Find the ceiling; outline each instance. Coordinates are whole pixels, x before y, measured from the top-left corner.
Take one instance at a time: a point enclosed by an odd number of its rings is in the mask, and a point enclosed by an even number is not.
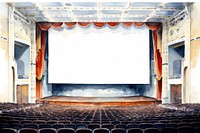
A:
[[[167,19],[175,15],[184,9],[186,4],[181,2],[177,3],[171,2],[137,2],[71,2],[67,3],[63,2],[45,2],[41,3],[37,2],[38,3],[32,2],[17,2],[15,3],[8,3],[16,7],[14,8],[31,20],[37,22],[94,22],[149,22],[162,22]]]

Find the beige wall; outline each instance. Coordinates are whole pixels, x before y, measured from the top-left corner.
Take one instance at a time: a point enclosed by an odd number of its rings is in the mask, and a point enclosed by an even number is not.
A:
[[[9,101],[9,97],[8,82],[9,78],[8,75],[8,54],[9,56],[8,49],[8,42],[9,44],[8,35],[8,15],[9,10],[7,5],[2,3],[0,3],[0,37],[1,35],[0,42],[0,101],[3,102]]]
[[[191,8],[191,32],[190,39],[192,39],[191,42],[190,56],[191,62],[191,96],[189,100],[189,102],[196,103],[196,102],[200,102],[200,38],[198,40],[197,37],[200,37],[200,7],[200,3],[194,3]]]
[[[22,24],[19,19],[15,19],[14,13],[14,8],[11,7],[4,3],[0,3],[0,37],[1,35],[0,42],[0,102],[15,102],[17,101],[16,96],[16,88],[17,84],[19,85],[24,84],[28,84],[29,88],[29,92],[28,96],[29,102],[34,103],[35,101],[35,58],[36,54],[35,53],[36,49],[35,44],[35,23],[30,21],[29,25]],[[16,73],[17,67],[16,62],[14,56],[14,42],[15,40],[26,44],[30,46],[30,75],[28,80],[21,80],[17,79],[17,71]],[[26,32],[22,32],[22,34],[20,34],[19,30],[24,31],[24,29],[29,32],[28,33],[27,35]],[[12,67],[15,71],[13,72]]]

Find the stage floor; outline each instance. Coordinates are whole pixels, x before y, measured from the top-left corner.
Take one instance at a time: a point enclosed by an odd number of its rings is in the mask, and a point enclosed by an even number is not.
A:
[[[48,96],[50,97],[46,97],[39,99],[36,100],[36,103],[44,104],[48,104],[65,105],[70,105],[77,106],[81,105],[81,106],[85,105],[87,106],[94,105],[111,106],[124,106],[139,105],[160,104],[161,102],[161,101],[151,97],[141,96],[136,96],[118,97],[90,97],[66,96]]]

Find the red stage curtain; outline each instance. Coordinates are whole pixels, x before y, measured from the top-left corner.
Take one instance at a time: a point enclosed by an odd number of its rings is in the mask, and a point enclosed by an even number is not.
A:
[[[120,23],[125,27],[128,28],[132,26],[133,24],[133,22],[124,22]]]
[[[40,79],[41,81],[43,72],[44,66],[44,58],[46,43],[46,31],[42,31],[41,34],[41,49],[40,49],[36,58],[36,76],[39,81]]]
[[[42,80],[40,80],[36,79],[36,99],[41,98],[42,98]]]
[[[42,95],[42,78],[44,70],[44,58],[45,54],[46,42],[46,33],[47,35],[46,31],[41,31],[41,44],[40,42],[41,48],[38,53],[36,59],[36,79],[37,77],[36,82],[37,80],[36,85],[36,93],[39,94],[35,97],[40,98]]]
[[[94,22],[93,24],[98,28],[100,28],[104,26],[105,24],[105,22]]]
[[[36,55],[38,53],[41,48],[41,32],[40,28],[36,28]]]
[[[51,25],[55,28],[60,28],[63,24],[63,22],[52,22]]]
[[[72,28],[75,27],[75,26],[77,22],[66,22],[64,23],[68,28]]]
[[[156,81],[156,86],[157,90],[156,97],[159,101],[160,100],[162,99],[162,77],[161,79]]]
[[[157,30],[156,30],[152,32],[153,36],[153,40],[154,46],[153,44],[154,50],[154,62],[155,70],[154,68],[156,75],[156,83],[157,89],[156,87],[157,91],[155,92],[157,92],[156,96],[157,96],[156,98],[160,100],[161,100],[162,88],[162,59],[161,54],[159,50],[158,48],[157,50],[157,38],[158,40],[157,34]]]
[[[82,27],[87,27],[92,23],[88,22],[78,22],[78,24]]]
[[[107,22],[107,25],[112,28],[114,28],[119,25],[120,22]]]

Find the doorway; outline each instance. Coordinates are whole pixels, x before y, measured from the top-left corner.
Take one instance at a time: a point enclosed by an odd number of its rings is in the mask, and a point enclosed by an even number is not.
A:
[[[28,85],[17,85],[17,103],[19,104],[24,103],[28,103]]]
[[[181,91],[182,85],[180,84],[174,84],[170,86],[171,90],[171,103],[176,103],[177,104],[181,103],[182,99],[181,98]]]

